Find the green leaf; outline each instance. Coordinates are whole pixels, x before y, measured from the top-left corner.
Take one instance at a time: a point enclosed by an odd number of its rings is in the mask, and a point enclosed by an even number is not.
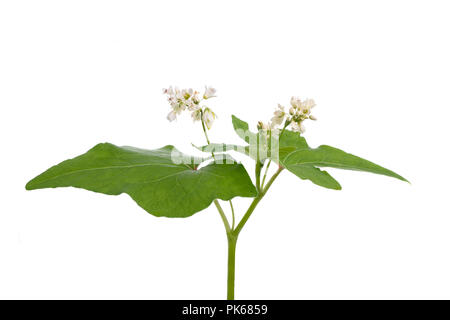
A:
[[[255,141],[256,143],[256,134],[250,131],[248,123],[240,119],[233,115],[232,116],[232,122],[234,129],[238,136],[248,143],[252,142],[250,141]]]
[[[256,190],[242,164],[237,163],[221,164],[213,162],[197,170],[199,164],[206,159],[191,157],[183,154],[171,145],[155,150],[146,150],[129,147],[120,147],[107,143],[97,145],[86,153],[75,158],[61,162],[33,179],[26,186],[27,190],[62,187],[76,187],[110,195],[118,195],[126,192],[140,206],[148,212],[156,216],[175,217],[187,217],[208,207],[212,201],[216,199],[229,200],[235,196],[250,197],[256,196]]]
[[[367,171],[374,173],[382,174],[400,179],[406,181],[404,178],[389,170],[363,159],[344,152],[338,149],[326,146],[322,146],[316,149],[311,149],[304,138],[297,133],[285,129],[280,139],[279,146],[279,162],[287,169],[302,179],[307,179],[320,186],[336,190],[340,190],[342,186],[327,172],[319,169],[316,167],[331,167],[343,169]]]
[[[341,186],[338,181],[337,181],[330,175],[325,171],[319,169],[311,165],[294,165],[286,168],[293,173],[302,179],[307,179],[317,185],[327,188],[335,190],[342,190]]]
[[[364,171],[396,178],[408,182],[405,178],[392,171],[382,167],[374,163],[351,154],[345,152],[339,149],[324,145],[322,145],[315,149],[306,148],[297,150],[292,152],[284,158],[283,163],[287,169],[294,172],[306,166],[325,167],[329,167],[350,170]]]
[[[365,171],[392,177],[405,181],[408,181],[394,172],[384,168],[371,162],[350,154],[338,149],[327,146],[321,146],[316,149],[311,149],[304,138],[298,133],[285,129],[278,142],[278,154],[274,152],[276,149],[276,143],[271,145],[269,156],[274,162],[278,163],[302,179],[307,179],[320,186],[331,189],[340,190],[342,186],[327,172],[316,167],[331,167],[343,169]],[[256,141],[256,134],[248,132],[248,124],[233,115],[232,120],[234,128],[240,137],[250,144],[250,151],[253,151],[252,141]]]
[[[280,137],[279,146],[279,158],[277,162],[300,178],[309,180],[315,184],[323,187],[335,190],[341,190],[340,184],[327,172],[307,164],[287,167],[284,162],[285,158],[294,151],[301,149],[310,149],[304,137],[300,136],[299,132],[293,132],[286,129]],[[273,160],[277,161],[274,157]]]
[[[295,150],[300,149],[309,148],[309,147],[304,137],[301,137],[299,133],[288,130],[284,130],[284,131],[279,140],[279,152],[278,156],[281,163],[287,155]],[[276,160],[273,156],[272,159]]]
[[[273,139],[271,142],[270,150],[264,149],[260,146],[260,154],[268,154],[269,158],[273,161],[284,166],[283,160],[291,153],[299,149],[309,148],[305,138],[301,137],[299,133],[293,132],[289,130],[284,130],[283,133],[279,139]],[[340,190],[341,188],[340,184],[327,172],[310,165],[299,166],[293,166],[287,169],[302,179],[307,179],[320,186],[336,190]],[[256,147],[255,143],[257,134],[248,131],[248,123],[240,119],[233,115],[232,120],[233,126],[237,134],[248,143],[250,144],[242,153],[256,160]],[[242,149],[235,145],[215,144],[202,147],[202,151],[214,149],[217,153],[220,150],[226,150],[223,147],[238,151],[242,151]],[[261,158],[264,162],[264,157]]]

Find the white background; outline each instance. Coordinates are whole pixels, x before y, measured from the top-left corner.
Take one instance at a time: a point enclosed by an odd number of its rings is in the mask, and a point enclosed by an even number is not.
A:
[[[204,143],[199,124],[193,125],[188,115],[171,124],[165,118],[170,108],[160,90],[170,84],[201,89],[205,84],[216,86],[219,96],[208,105],[220,116],[209,135],[216,142],[240,142],[231,128],[230,115],[235,114],[255,125],[258,120],[268,120],[277,103],[288,104],[291,95],[314,98],[318,104],[314,111],[319,121],[306,123],[306,137],[311,145],[328,144],[359,155],[394,170],[412,181],[411,185],[387,177],[349,171],[328,170],[342,183],[343,191],[325,190],[284,171],[249,221],[238,240],[236,299],[373,299],[450,298],[450,213],[448,201],[448,144],[450,54],[448,1],[106,1],[0,1],[0,132],[1,136],[0,267],[0,298],[121,299],[225,299],[226,279],[226,236],[218,214],[213,206],[187,219],[156,218],[139,208],[127,195],[113,197],[70,188],[24,191],[26,182],[55,163],[80,154],[102,141],[151,149],[174,143],[183,151],[192,152],[191,143]],[[235,201],[241,214],[250,199]]]

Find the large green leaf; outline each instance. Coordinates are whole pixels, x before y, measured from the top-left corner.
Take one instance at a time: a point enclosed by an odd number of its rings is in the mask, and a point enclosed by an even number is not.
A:
[[[187,217],[209,206],[212,201],[216,199],[229,200],[235,196],[250,197],[256,196],[256,190],[243,166],[239,163],[227,161],[225,164],[213,162],[197,170],[198,164],[205,159],[193,158],[181,153],[172,146],[168,146],[154,150],[146,150],[129,147],[120,147],[107,143],[102,143],[91,149],[86,153],[75,158],[62,162],[46,171],[30,181],[26,186],[26,190],[61,187],[76,187],[111,195],[126,193],[132,197],[143,209],[156,216],[177,217]]]
[[[300,170],[306,166],[325,167],[329,167],[342,169],[364,171],[396,178],[406,182],[406,179],[394,172],[367,160],[345,152],[339,149],[324,145],[314,149],[306,148],[297,150],[292,152],[285,157],[282,163],[289,170],[293,172]]]

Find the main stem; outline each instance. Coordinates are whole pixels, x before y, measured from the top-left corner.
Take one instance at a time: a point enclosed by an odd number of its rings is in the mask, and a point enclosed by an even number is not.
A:
[[[237,240],[237,236],[235,236],[231,233],[227,233],[228,243],[228,251],[227,274],[227,300],[234,300],[235,275],[235,257]]]
[[[267,183],[267,184],[258,194],[254,199],[236,228],[232,229],[227,233],[228,245],[228,261],[227,268],[228,266],[227,281],[227,300],[234,300],[235,274],[235,261],[236,247],[238,236],[240,232],[260,201],[264,196],[274,181],[284,168],[280,167]]]
[[[264,187],[264,183],[267,173],[267,168],[262,183],[260,181],[260,175],[262,166],[259,160],[259,149],[255,170],[258,195],[254,199],[241,220],[238,225],[234,228],[235,221],[234,208],[230,199],[230,205],[232,213],[232,224],[231,228],[225,213],[217,200],[213,201],[223,221],[226,231],[228,243],[227,281],[227,300],[234,300],[235,278],[235,265],[236,247],[238,236],[240,232],[256,207],[257,205],[267,192],[271,185],[284,168],[280,167],[267,183]],[[204,122],[202,117],[201,121],[204,134],[209,146],[210,142]],[[280,137],[287,125],[285,124],[285,125],[280,135]],[[211,156],[215,159],[214,152]]]

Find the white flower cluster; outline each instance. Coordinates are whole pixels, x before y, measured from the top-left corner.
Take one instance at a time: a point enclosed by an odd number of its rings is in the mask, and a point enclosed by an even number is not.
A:
[[[191,112],[191,115],[194,122],[202,120],[204,122],[208,129],[210,129],[216,117],[215,113],[209,108],[203,105],[201,105],[203,101],[213,97],[215,97],[216,90],[211,87],[205,87],[204,93],[200,96],[199,92],[192,89],[178,89],[180,88],[170,86],[169,88],[163,89],[163,93],[167,95],[169,103],[172,109],[167,116],[168,121],[174,121],[183,111],[187,110]]]
[[[285,127],[291,126],[292,131],[303,133],[305,130],[303,125],[303,121],[307,119],[317,120],[311,113],[311,109],[316,105],[313,99],[306,99],[302,101],[299,97],[292,97],[290,102],[291,106],[288,113],[286,112],[284,106],[278,104],[278,107],[273,116],[268,124],[258,122],[258,129],[266,131],[268,130],[277,131],[282,124]]]

